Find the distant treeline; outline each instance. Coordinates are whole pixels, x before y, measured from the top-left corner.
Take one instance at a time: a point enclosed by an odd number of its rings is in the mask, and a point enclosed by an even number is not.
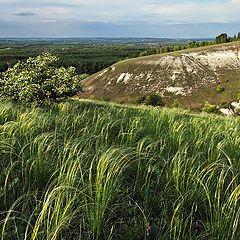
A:
[[[236,33],[233,37],[227,35],[227,33],[223,33],[217,36],[215,40],[216,44],[227,43],[229,42],[240,41],[240,31],[237,35]]]
[[[192,42],[185,44],[179,44],[175,45],[163,46],[159,48],[155,48],[144,51],[142,53],[141,52],[139,56],[145,56],[157,54],[173,52],[182,50],[191,48],[195,48],[207,46],[215,44],[215,42],[202,41],[200,42],[192,41]]]
[[[213,45],[216,44],[227,43],[229,42],[240,41],[240,31],[238,34],[233,36],[234,37],[229,36],[225,33],[223,33],[219,35],[215,38],[215,41],[200,41],[202,42],[193,41],[189,43],[184,44],[180,44],[165,46],[163,46],[159,48],[153,48],[142,52],[139,56],[146,56],[150,55],[166,53],[178,51],[186,49],[195,48]]]

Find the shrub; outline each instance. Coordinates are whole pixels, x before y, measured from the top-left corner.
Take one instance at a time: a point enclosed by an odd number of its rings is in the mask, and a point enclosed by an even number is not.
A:
[[[221,93],[225,91],[225,88],[222,86],[221,85],[217,85],[216,90],[217,93]]]
[[[110,102],[111,98],[110,100],[110,97],[105,96],[101,98],[101,101],[106,102]]]
[[[137,104],[141,104],[144,103],[144,102],[146,98],[145,96],[140,96],[138,97],[137,97],[135,101]]]
[[[220,107],[223,108],[228,108],[229,104],[228,102],[224,101],[223,100],[220,104]]]
[[[237,95],[237,99],[240,103],[240,93],[238,93]]]
[[[206,101],[204,107],[203,106],[203,111],[207,112],[208,113],[217,113],[219,109],[217,105],[211,104],[210,103]]]
[[[159,106],[164,106],[164,104],[161,96],[157,94],[150,94],[152,95],[147,96],[145,101],[146,105]]]
[[[172,107],[175,108],[179,108],[179,100],[178,99],[174,99],[173,104],[172,102]]]
[[[25,62],[19,62],[2,74],[0,78],[0,95],[1,97],[10,99],[14,101],[31,102],[35,101],[37,102],[54,101],[58,101],[74,95],[76,92],[81,90],[81,84],[80,82],[81,78],[77,75],[74,67],[65,68],[63,67],[58,68],[52,65],[59,59],[57,57],[52,55],[48,53],[44,53],[34,58],[30,58]]]
[[[91,75],[87,74],[80,74],[79,77],[80,80],[83,80],[89,77]]]

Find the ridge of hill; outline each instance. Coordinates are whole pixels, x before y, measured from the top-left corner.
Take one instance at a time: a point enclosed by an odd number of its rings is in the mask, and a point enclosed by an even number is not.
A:
[[[199,108],[207,101],[218,104],[223,105],[236,98],[236,94],[240,92],[240,42],[222,44],[193,49],[189,49],[166,54],[161,54],[131,59],[119,62],[104,70],[91,76],[83,81],[84,88],[84,92],[78,97],[100,99],[104,99],[119,102],[133,103],[137,97],[150,94],[157,93],[162,95],[167,106],[172,104],[174,99],[178,99],[181,107]],[[215,86],[220,85],[226,89],[223,93],[218,93]]]

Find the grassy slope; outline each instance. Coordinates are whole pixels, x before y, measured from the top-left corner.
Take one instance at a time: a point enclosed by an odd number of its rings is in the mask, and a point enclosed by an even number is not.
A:
[[[0,187],[0,227],[3,239],[40,239],[157,239],[161,240],[194,239],[240,239],[239,213],[240,209],[239,192],[240,155],[239,118],[225,118],[218,116],[201,114],[197,115],[178,110],[124,107],[116,105],[85,101],[58,104],[42,109],[34,107],[17,106],[10,103],[0,103],[0,152],[1,158]]]
[[[129,86],[122,84],[109,85],[106,89],[106,83],[112,78],[117,79],[121,73],[126,72],[134,73],[135,75],[139,75],[143,72],[154,71],[158,70],[156,66],[152,65],[147,66],[141,64],[145,61],[158,61],[165,56],[173,56],[177,57],[183,54],[208,51],[208,52],[215,51],[223,47],[235,49],[235,46],[239,46],[238,42],[224,44],[214,45],[200,48],[183,50],[171,53],[167,53],[143,57],[135,58],[123,61],[113,65],[103,76],[106,80],[98,77],[99,73],[91,76],[84,81],[85,88],[90,89],[95,88],[93,92],[86,90],[86,94],[81,94],[80,97],[102,99],[108,99],[119,102],[133,103],[138,96],[142,95],[144,94],[138,91],[128,92],[127,88],[131,89],[131,83]],[[220,73],[219,80],[226,89],[224,93],[219,94],[215,91],[216,87],[216,83],[210,83],[205,86],[203,86],[186,97],[178,95],[170,94],[165,95],[165,101],[167,106],[171,105],[174,99],[179,98],[181,107],[186,108],[198,109],[202,107],[205,101],[217,104],[221,106],[233,100],[236,100],[236,94],[240,92],[240,78],[238,77],[240,74],[240,69],[230,70],[226,68]],[[144,86],[146,84],[146,80],[139,81],[139,85]],[[190,75],[188,80],[190,85],[192,80]],[[115,67],[116,69],[113,74],[111,71]],[[205,74],[209,73],[207,68]],[[211,71],[208,75],[212,75]],[[168,78],[163,81],[168,81]],[[203,78],[207,76],[202,76]]]

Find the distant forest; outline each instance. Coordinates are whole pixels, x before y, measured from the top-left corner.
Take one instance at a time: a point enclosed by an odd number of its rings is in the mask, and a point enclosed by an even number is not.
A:
[[[140,53],[144,51],[150,47],[145,45],[121,44],[57,44],[37,44],[39,43],[26,44],[22,43],[16,44],[9,43],[11,44],[2,43],[0,46],[0,72],[4,71],[19,61],[24,61],[30,57],[34,57],[44,52],[49,52],[53,54],[58,56],[60,60],[58,61],[57,65],[66,67],[69,66],[74,66],[79,74],[92,74],[97,72],[109,66],[118,61],[123,60],[127,58],[138,57]]]

